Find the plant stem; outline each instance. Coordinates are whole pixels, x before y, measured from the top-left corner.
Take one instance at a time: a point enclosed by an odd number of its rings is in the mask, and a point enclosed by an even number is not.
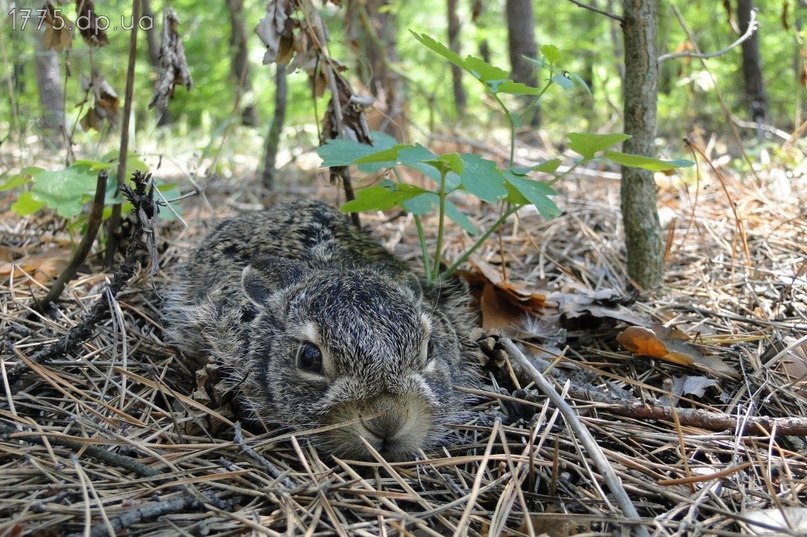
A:
[[[438,230],[436,244],[435,248],[434,263],[432,267],[432,273],[431,281],[436,281],[440,274],[441,252],[442,252],[445,216],[446,186],[446,177],[448,170],[440,169],[440,187],[438,195],[439,199]]]
[[[515,143],[515,133],[516,129],[515,120],[513,116],[506,106],[496,93],[490,92],[490,93],[502,109],[507,117],[510,127],[510,141],[509,168],[512,168],[514,163]]]
[[[419,242],[421,250],[422,259],[424,266],[424,274],[427,279],[431,280],[431,272],[430,259],[426,242],[425,235],[420,217],[417,215],[413,215],[417,230]]]
[[[517,211],[520,206],[508,204],[507,208],[501,215],[477,240],[472,246],[468,249],[446,270],[442,273],[442,277],[446,277],[450,275],[458,269],[460,265],[464,263],[484,242],[494,231],[500,227],[509,216]]]
[[[126,180],[125,174],[127,162],[129,141],[129,128],[133,102],[134,82],[137,46],[138,24],[134,23],[130,32],[129,53],[127,69],[125,92],[124,109],[121,124],[121,131],[120,146],[118,156],[118,166],[116,175],[117,185],[115,195],[117,196]],[[112,208],[112,213],[107,224],[107,239],[106,264],[110,269],[113,265],[119,242],[119,229],[121,221],[121,203],[115,203]],[[141,14],[141,0],[132,0],[132,21],[139,21]]]

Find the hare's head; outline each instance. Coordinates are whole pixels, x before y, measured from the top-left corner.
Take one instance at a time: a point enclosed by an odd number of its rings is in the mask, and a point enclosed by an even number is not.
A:
[[[449,321],[434,306],[424,301],[422,289],[414,276],[400,278],[365,269],[335,270],[324,267],[316,268],[300,262],[275,257],[262,259],[243,270],[242,289],[258,310],[249,330],[249,398],[260,418],[290,425],[298,429],[320,429],[315,438],[320,446],[341,457],[370,458],[370,446],[389,459],[409,458],[420,449],[437,445],[445,435],[445,425],[460,418],[465,398],[454,386],[468,382],[468,366],[462,363],[462,345]]]

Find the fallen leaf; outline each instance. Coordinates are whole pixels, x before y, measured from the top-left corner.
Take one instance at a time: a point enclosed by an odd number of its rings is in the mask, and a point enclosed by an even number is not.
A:
[[[782,535],[786,533],[788,535],[807,535],[807,508],[803,507],[789,506],[788,507],[765,509],[749,511],[743,512],[743,517],[752,522],[746,525],[748,529],[753,535]],[[754,521],[760,524],[753,524]]]
[[[15,280],[29,276],[41,284],[47,284],[58,276],[70,261],[72,256],[70,250],[66,249],[53,249],[42,253],[29,255],[15,261],[10,262],[0,263],[0,280],[5,281],[13,277]]]
[[[693,396],[701,399],[705,394],[706,389],[711,388],[715,388],[720,391],[722,391],[719,384],[713,379],[703,376],[687,376],[683,377],[674,377],[672,391],[675,396]]]
[[[484,286],[479,300],[482,317],[482,328],[487,331],[498,329],[504,330],[513,328],[515,325],[520,324],[525,313],[521,310],[513,305],[511,301],[492,284],[488,281]]]
[[[579,319],[585,317],[593,317],[603,319],[612,319],[636,326],[651,326],[651,319],[627,308],[624,303],[630,299],[611,289],[604,289],[591,294],[583,292],[578,294],[562,293],[551,294],[547,299],[556,306],[563,319]]]
[[[737,372],[716,356],[701,354],[698,349],[687,341],[682,340],[682,332],[657,325],[649,329],[637,326],[628,327],[617,336],[617,342],[634,355],[661,359],[668,362],[688,367],[695,367],[730,377],[738,377]]]

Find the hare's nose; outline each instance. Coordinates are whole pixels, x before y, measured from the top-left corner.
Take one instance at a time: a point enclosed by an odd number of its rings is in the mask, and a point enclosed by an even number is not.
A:
[[[375,405],[374,412],[366,418],[361,418],[362,425],[371,433],[378,438],[385,442],[394,439],[403,428],[408,418],[408,412],[405,408],[395,405],[391,399],[382,401]]]

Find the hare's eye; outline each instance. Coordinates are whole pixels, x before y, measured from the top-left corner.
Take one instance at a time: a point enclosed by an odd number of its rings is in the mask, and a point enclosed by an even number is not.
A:
[[[314,344],[307,342],[302,342],[298,350],[296,360],[298,368],[309,372],[321,374],[323,365],[322,358],[322,352]]]
[[[434,335],[428,339],[427,350],[424,367],[424,371],[428,372],[433,370],[435,368],[437,356],[435,354],[436,347]]]

